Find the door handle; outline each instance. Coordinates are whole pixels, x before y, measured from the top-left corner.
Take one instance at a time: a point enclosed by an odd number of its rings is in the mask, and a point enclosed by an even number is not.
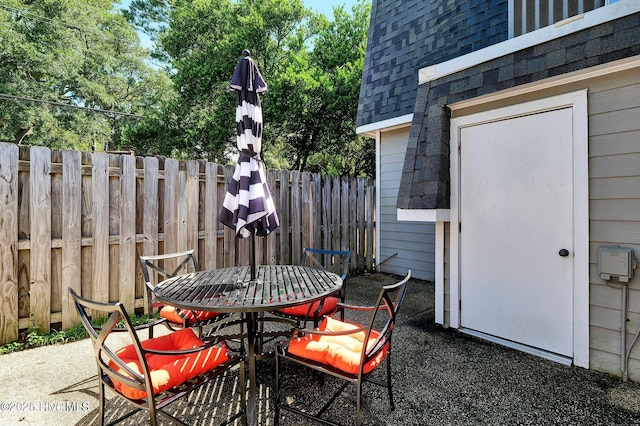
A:
[[[563,248],[563,249],[560,250],[558,254],[562,257],[567,257],[569,255],[569,251],[568,250]]]

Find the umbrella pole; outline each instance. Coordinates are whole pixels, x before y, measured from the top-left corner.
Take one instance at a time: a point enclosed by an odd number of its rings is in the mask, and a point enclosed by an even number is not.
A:
[[[252,232],[251,238],[250,249],[250,273],[251,279],[253,282],[256,278],[256,262],[255,255],[256,257],[255,237],[255,233]]]

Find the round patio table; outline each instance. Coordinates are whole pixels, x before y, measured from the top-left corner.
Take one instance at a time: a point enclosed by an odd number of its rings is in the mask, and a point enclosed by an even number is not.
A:
[[[182,275],[162,281],[154,288],[154,293],[159,301],[179,308],[226,313],[241,312],[246,314],[247,333],[249,396],[247,410],[248,424],[257,425],[256,348],[258,341],[257,323],[259,313],[316,301],[339,291],[342,285],[341,277],[329,271],[304,266],[284,265],[262,265],[256,267],[256,278],[252,280],[249,266],[243,266],[201,271]]]

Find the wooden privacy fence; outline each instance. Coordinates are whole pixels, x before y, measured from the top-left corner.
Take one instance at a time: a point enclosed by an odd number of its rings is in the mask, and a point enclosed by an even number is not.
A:
[[[20,329],[35,328],[47,331],[53,326],[65,329],[77,324],[77,319],[68,290],[72,288],[89,298],[100,301],[122,301],[130,311],[144,307],[144,284],[137,256],[195,249],[202,268],[207,269],[249,264],[249,239],[238,240],[232,230],[220,224],[217,218],[227,186],[234,168],[200,160],[186,161],[164,158],[54,150],[42,147],[21,147],[8,143],[0,143],[0,344],[16,340]],[[323,176],[293,171],[269,170],[267,176],[281,224],[278,230],[265,238],[256,238],[257,262],[265,264],[298,264],[303,246],[352,250],[350,269],[352,273],[373,269],[374,261],[374,186],[370,180]]]

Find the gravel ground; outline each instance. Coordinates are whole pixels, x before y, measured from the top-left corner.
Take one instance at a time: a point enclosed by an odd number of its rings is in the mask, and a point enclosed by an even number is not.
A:
[[[392,357],[396,411],[390,412],[386,391],[370,384],[363,385],[363,424],[370,425],[640,425],[640,386],[635,383],[624,383],[618,378],[588,370],[558,364],[446,329],[434,324],[434,289],[432,283],[412,278],[394,335]],[[38,404],[65,401],[84,405],[72,410],[46,410],[41,406],[29,412],[8,412],[0,409],[0,424],[96,425],[97,387],[95,383],[95,366],[88,340],[55,347],[41,348],[0,357],[0,401],[34,401]],[[191,423],[201,425],[216,424],[238,409],[237,375],[232,373],[171,406],[169,411]],[[302,372],[287,381],[283,391],[284,397],[310,407],[322,405],[321,401],[339,382],[332,378],[322,381],[319,375]],[[375,300],[379,286],[397,281],[399,277],[382,273],[348,278],[348,303],[367,304]],[[260,424],[273,425],[273,359],[259,362]],[[334,404],[328,414],[346,425],[354,424],[355,390],[351,385]],[[113,419],[125,411],[122,401],[113,398],[108,404],[108,416]],[[313,424],[283,411],[280,423],[285,426]],[[140,412],[122,424],[138,425],[147,423],[146,416]],[[60,361],[68,358],[74,360],[72,366]],[[162,424],[171,424],[160,417]],[[292,366],[288,372],[296,372]]]

